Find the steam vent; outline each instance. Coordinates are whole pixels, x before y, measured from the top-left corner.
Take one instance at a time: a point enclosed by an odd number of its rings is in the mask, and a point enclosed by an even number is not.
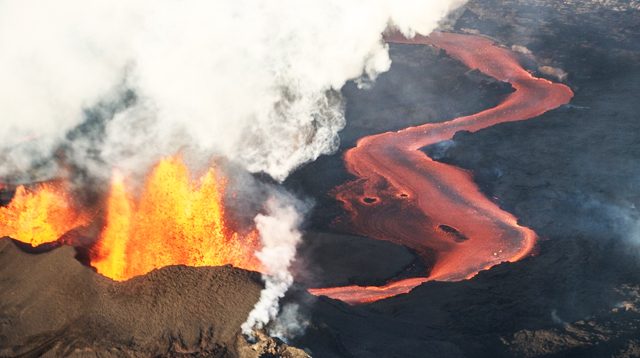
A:
[[[0,4],[0,357],[94,357],[349,358],[640,357],[640,101],[640,1],[600,0],[274,1],[131,0],[126,2],[7,0]]]

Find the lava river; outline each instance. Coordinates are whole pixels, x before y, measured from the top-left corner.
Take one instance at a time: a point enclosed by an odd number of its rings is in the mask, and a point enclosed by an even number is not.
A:
[[[566,86],[533,76],[521,67],[513,53],[484,37],[447,33],[438,33],[427,37],[419,36],[409,40],[395,34],[388,37],[389,42],[439,47],[466,65],[498,80],[510,83],[515,90],[497,106],[475,114],[440,123],[430,123],[397,131],[373,135],[360,139],[356,147],[347,151],[344,158],[347,168],[357,179],[335,188],[335,194],[350,216],[350,225],[358,234],[403,245],[417,253],[432,268],[427,276],[393,281],[383,286],[352,286],[310,289],[311,294],[328,296],[350,303],[367,303],[408,292],[424,282],[432,280],[453,281],[470,278],[482,270],[505,261],[517,261],[530,254],[536,242],[536,234],[530,229],[519,225],[516,217],[502,209],[482,194],[468,171],[433,160],[420,150],[426,146],[451,139],[455,133],[462,130],[473,132],[501,123],[530,119],[569,102],[574,93]]]

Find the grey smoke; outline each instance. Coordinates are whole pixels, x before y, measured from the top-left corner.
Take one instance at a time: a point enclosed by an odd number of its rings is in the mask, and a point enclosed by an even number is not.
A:
[[[270,336],[279,338],[286,342],[290,338],[299,336],[303,334],[309,325],[310,323],[308,319],[304,318],[304,315],[300,313],[300,306],[295,303],[288,303],[283,306],[279,314],[274,321],[268,332]]]
[[[255,219],[256,226],[260,234],[262,249],[255,254],[263,265],[265,272],[264,276],[265,286],[261,293],[260,299],[241,328],[245,335],[252,335],[253,329],[261,329],[278,315],[278,303],[293,282],[293,277],[289,268],[296,255],[296,248],[302,237],[301,232],[297,229],[301,222],[301,213],[305,210],[299,200],[286,195],[280,195],[269,198],[266,203],[267,209],[265,214],[259,214]]]
[[[553,322],[566,328],[567,327],[569,326],[569,323],[560,318],[556,309],[552,309],[551,314],[551,318]]]

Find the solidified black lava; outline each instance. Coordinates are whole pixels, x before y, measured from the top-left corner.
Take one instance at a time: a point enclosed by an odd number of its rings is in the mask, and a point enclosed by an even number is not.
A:
[[[16,192],[7,188],[2,188],[0,184],[0,206],[3,206],[9,204],[13,197],[15,193]]]
[[[453,227],[446,225],[442,224],[438,226],[439,229],[446,233],[451,235],[453,238],[455,242],[463,242],[468,240],[468,238],[456,229]]]
[[[349,235],[340,235],[323,232],[308,232],[305,236],[304,242],[298,247],[298,258],[293,266],[296,280],[312,287],[329,287],[355,284],[364,285],[381,285],[398,276],[418,276],[424,274],[426,268],[421,264],[421,260],[408,249],[390,242],[375,240]]]

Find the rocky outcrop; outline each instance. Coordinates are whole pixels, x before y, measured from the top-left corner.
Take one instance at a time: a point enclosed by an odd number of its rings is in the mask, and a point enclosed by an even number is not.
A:
[[[117,356],[200,356],[235,357],[239,355],[237,346],[239,329],[258,298],[262,285],[259,274],[230,267],[204,267],[198,268],[179,266],[166,267],[124,282],[115,282],[96,273],[76,260],[74,248],[64,246],[44,253],[32,254],[23,252],[9,239],[1,239],[0,245],[0,356]]]
[[[263,332],[256,332],[255,343],[249,343],[245,340],[241,339],[238,345],[240,358],[281,358],[311,358],[305,351],[288,345],[279,339],[271,337]]]

